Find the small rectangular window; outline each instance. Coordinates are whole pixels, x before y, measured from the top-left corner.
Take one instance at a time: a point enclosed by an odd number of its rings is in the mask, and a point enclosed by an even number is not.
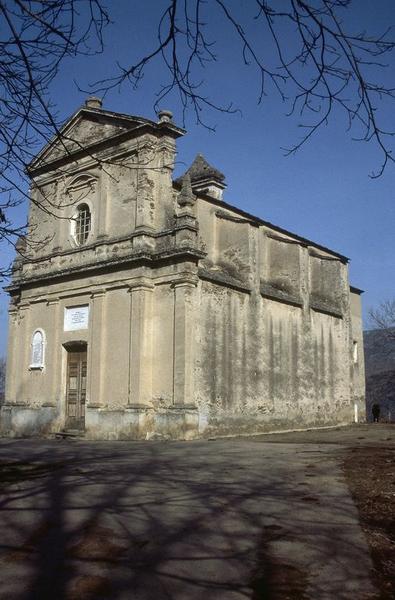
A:
[[[76,220],[76,226],[75,233],[76,241],[79,246],[85,244],[88,238],[90,232],[91,226],[91,216],[89,208],[86,204],[83,204],[78,207],[78,214]]]
[[[358,343],[357,341],[353,341],[353,363],[356,364],[358,363]]]

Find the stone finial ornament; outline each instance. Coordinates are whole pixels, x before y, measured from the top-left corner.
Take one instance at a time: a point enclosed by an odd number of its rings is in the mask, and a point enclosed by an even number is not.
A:
[[[25,256],[27,245],[25,236],[20,236],[17,241],[15,245],[16,255],[13,261],[12,268],[13,273],[20,270],[25,259]]]
[[[171,122],[173,117],[173,113],[171,111],[167,110],[160,110],[158,113],[159,124],[160,123],[164,123]]]
[[[17,241],[15,247],[18,253],[24,253],[26,250],[27,245],[26,238],[25,236],[19,236]]]
[[[90,97],[88,97],[85,102],[85,105],[87,108],[100,109],[102,108],[102,99],[98,97],[92,96]]]
[[[180,193],[178,199],[178,204],[181,206],[192,206],[195,204],[196,198],[193,192],[191,182],[191,177],[187,171],[182,178],[182,185]]]

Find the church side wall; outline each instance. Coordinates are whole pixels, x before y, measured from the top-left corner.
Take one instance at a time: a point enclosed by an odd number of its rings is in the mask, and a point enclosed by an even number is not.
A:
[[[269,430],[323,426],[351,422],[353,413],[350,403],[349,362],[344,360],[346,339],[344,322],[337,318],[312,311],[305,315],[302,309],[266,299],[252,293],[248,294],[203,281],[199,287],[201,314],[197,344],[199,351],[196,363],[196,400],[199,407],[201,429],[204,435],[219,433],[226,434],[247,433]]]
[[[201,202],[199,209],[200,234],[207,247],[208,254],[199,271],[201,278],[198,290],[200,306],[197,334],[196,385],[195,392],[200,414],[200,431],[205,435],[219,433],[230,434],[279,429],[324,426],[351,422],[355,419],[351,359],[353,345],[347,265],[324,251],[317,251],[296,240],[265,227],[256,225],[224,208]]]

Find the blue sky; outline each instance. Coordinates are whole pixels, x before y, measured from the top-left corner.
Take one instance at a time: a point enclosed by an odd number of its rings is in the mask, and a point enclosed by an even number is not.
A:
[[[395,201],[395,169],[391,164],[380,179],[370,179],[369,174],[379,166],[381,157],[374,145],[352,141],[347,131],[344,115],[336,113],[332,121],[295,155],[286,158],[282,149],[298,140],[301,134],[298,118],[286,116],[287,108],[275,94],[270,94],[258,105],[258,85],[252,68],[244,69],[229,32],[217,22],[218,15],[213,14],[211,36],[216,38],[217,63],[206,70],[207,92],[215,99],[226,101],[230,98],[242,111],[232,116],[212,112],[204,115],[208,123],[216,127],[215,133],[196,124],[194,114],[187,115],[185,124],[188,134],[178,142],[177,176],[189,166],[197,152],[202,152],[211,163],[225,174],[227,183],[226,201],[273,223],[350,257],[350,284],[364,289],[363,302],[365,318],[368,308],[395,296]],[[84,101],[87,95],[78,90],[75,79],[81,87],[88,89],[89,83],[113,73],[116,60],[126,65],[142,52],[153,47],[155,33],[153,23],[164,3],[156,1],[141,4],[121,0],[109,4],[113,23],[105,32],[105,49],[103,55],[67,60],[50,90],[50,96],[64,119],[71,115]],[[105,109],[154,118],[153,104],[158,87],[165,79],[164,64],[158,61],[151,65],[138,91],[125,86],[108,94],[104,100]],[[395,9],[392,0],[357,0],[348,17],[357,31],[369,25],[377,34],[395,21]],[[5,353],[7,329],[7,294],[0,294],[0,355]],[[173,111],[175,123],[182,124],[181,106],[174,95],[163,102],[163,107]],[[395,126],[394,112],[383,104],[383,118]],[[15,211],[15,220],[23,221],[26,214],[26,205]],[[384,76],[387,81],[395,82],[395,71],[393,63]],[[229,2],[243,11],[247,2]]]

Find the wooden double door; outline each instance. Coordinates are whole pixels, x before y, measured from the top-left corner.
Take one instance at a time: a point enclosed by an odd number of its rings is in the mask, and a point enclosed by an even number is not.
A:
[[[87,353],[86,348],[83,350],[67,350],[67,371],[66,394],[66,429],[72,429],[83,430],[85,427],[85,411],[86,393],[87,371]]]

